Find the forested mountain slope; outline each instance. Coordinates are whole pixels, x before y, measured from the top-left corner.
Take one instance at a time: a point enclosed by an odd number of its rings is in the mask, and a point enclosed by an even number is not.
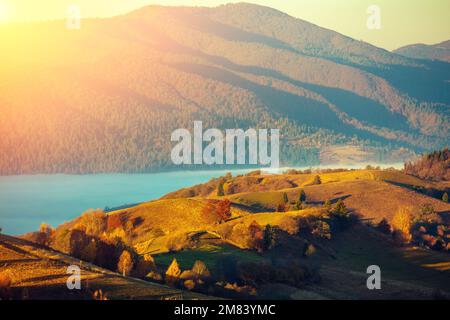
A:
[[[170,158],[170,133],[177,128],[192,129],[194,120],[203,120],[204,127],[229,128],[279,128],[282,134],[281,159],[283,165],[303,165],[318,164],[322,149],[349,143],[367,153],[367,161],[397,161],[415,152],[434,149],[448,145],[450,91],[449,86],[450,64],[410,59],[344,36],[269,8],[247,4],[236,4],[211,8],[168,7],[150,6],[122,16],[106,19],[82,20],[81,30],[67,30],[64,21],[59,21],[1,26],[0,95],[0,174],[50,173],[139,172],[173,168]]]

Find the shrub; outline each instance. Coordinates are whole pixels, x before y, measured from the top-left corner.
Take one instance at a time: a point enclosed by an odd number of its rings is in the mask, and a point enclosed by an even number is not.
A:
[[[136,264],[135,269],[133,272],[133,276],[137,277],[138,278],[143,278],[147,277],[150,273],[157,270],[155,262],[153,258],[150,254],[147,254],[142,257],[139,258]]]
[[[420,207],[418,221],[422,222],[431,223],[432,221],[436,219],[436,213],[432,205],[428,204],[425,204]]]
[[[100,290],[96,290],[93,295],[93,299],[99,301],[104,301],[109,300],[106,295],[106,293],[105,295],[101,289]]]
[[[277,212],[286,212],[286,204],[282,202],[280,203],[279,203],[276,209]]]
[[[210,278],[211,276],[211,274],[205,263],[203,261],[197,260],[197,262],[196,260],[192,269],[197,278],[204,280]]]
[[[377,224],[376,229],[379,231],[385,234],[391,234],[391,227],[386,218],[384,218]]]
[[[321,179],[319,175],[316,175],[314,178],[313,182],[311,183],[314,185],[318,185],[322,183]]]
[[[124,276],[128,276],[133,268],[133,260],[132,256],[130,252],[126,250],[124,250],[121,255],[119,259],[118,266],[118,271]]]
[[[331,230],[330,226],[327,222],[319,220],[317,220],[313,225],[311,232],[311,234],[317,237],[318,237],[330,240],[332,236],[331,235]]]

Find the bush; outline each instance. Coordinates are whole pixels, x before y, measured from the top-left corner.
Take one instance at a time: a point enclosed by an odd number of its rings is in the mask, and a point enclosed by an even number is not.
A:
[[[196,261],[195,261],[192,271],[197,279],[207,280],[208,279],[211,277],[211,274],[209,270],[203,261],[198,260]]]
[[[391,234],[391,227],[386,218],[384,218],[377,224],[376,229],[379,231],[385,234]]]
[[[313,183],[312,181],[312,185],[320,185],[322,183],[321,179],[319,175],[316,175],[314,178]]]
[[[425,204],[420,207],[418,221],[423,222],[430,223],[437,218],[436,212],[431,204]]]
[[[318,220],[316,221],[315,221],[312,227],[311,234],[317,237],[318,237],[330,240],[332,236],[331,234],[331,230],[330,226],[327,222],[319,220]]]
[[[139,278],[143,278],[147,277],[150,273],[156,271],[157,270],[155,262],[153,258],[150,254],[147,254],[142,257],[139,258],[136,264],[135,268],[133,272],[133,276]]]
[[[276,210],[276,211],[281,213],[282,212],[286,212],[286,204],[282,202],[278,204]]]

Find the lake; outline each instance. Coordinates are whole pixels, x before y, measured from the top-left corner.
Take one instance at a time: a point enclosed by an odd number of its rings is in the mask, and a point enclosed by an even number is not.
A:
[[[5,234],[15,235],[37,230],[41,222],[45,222],[55,227],[63,222],[71,220],[90,208],[111,208],[128,204],[133,204],[156,199],[168,193],[179,189],[208,181],[212,178],[222,176],[231,170],[219,170],[215,171],[187,171],[144,174],[106,174],[84,175],[65,175],[61,174],[43,175],[0,176],[0,226]],[[232,170],[233,175],[248,172],[252,170]]]
[[[208,181],[212,178],[224,175],[227,171],[185,171],[148,174],[121,174],[67,175],[60,174],[52,175],[34,175],[6,176],[0,177],[0,227],[3,233],[15,235],[37,230],[41,222],[49,223],[54,227],[66,221],[71,220],[90,208],[98,208],[113,207],[156,199],[172,191]]]

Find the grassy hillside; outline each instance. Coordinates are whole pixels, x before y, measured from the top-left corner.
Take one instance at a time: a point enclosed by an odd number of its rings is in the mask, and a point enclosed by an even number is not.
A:
[[[101,290],[106,298],[114,300],[131,299],[150,299],[154,300],[169,299],[203,299],[207,297],[201,295],[182,291],[165,286],[127,277],[123,277],[116,273],[79,260],[58,252],[38,246],[27,241],[7,236],[0,235],[0,275],[7,276],[12,280],[11,289],[4,298],[41,300],[78,299],[92,300],[96,291]],[[66,282],[68,278],[67,269],[71,265],[81,266],[81,290],[67,290]]]
[[[131,253],[134,264],[131,272],[146,280],[227,298],[345,299],[429,299],[448,296],[450,227],[448,216],[450,204],[427,195],[426,190],[448,190],[448,183],[427,181],[398,171],[370,169],[366,170],[290,171],[284,174],[265,174],[258,171],[235,177],[228,175],[201,185],[174,192],[163,198],[112,212],[90,211],[73,221],[60,226],[54,231],[45,228],[31,237],[44,243],[85,260],[106,265],[114,271],[120,264],[119,255],[126,251]],[[365,285],[366,270],[369,265],[378,265],[382,268],[383,291],[368,291]],[[219,185],[223,185],[224,196],[217,195]]]

